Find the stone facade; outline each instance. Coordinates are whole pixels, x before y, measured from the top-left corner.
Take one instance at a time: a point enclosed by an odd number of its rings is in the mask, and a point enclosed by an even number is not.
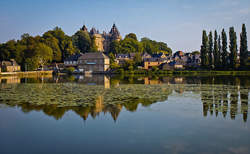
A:
[[[99,31],[94,28],[91,29],[89,33],[91,37],[95,39],[95,45],[97,46],[97,50],[100,52],[107,52],[109,51],[110,43],[115,40],[120,41],[122,38],[118,29],[114,23],[109,33],[104,32],[101,34],[100,35]],[[85,31],[89,32],[88,31],[85,25],[84,25],[81,30]]]
[[[17,72],[21,71],[21,69],[20,65],[18,65],[14,59],[9,60],[11,61],[2,61],[1,64],[1,71],[4,72]]]
[[[88,53],[84,54],[79,58],[78,59],[78,69],[82,72],[86,72],[101,73],[106,72],[109,68],[110,64],[110,60],[105,54],[98,52],[94,52],[96,53]]]

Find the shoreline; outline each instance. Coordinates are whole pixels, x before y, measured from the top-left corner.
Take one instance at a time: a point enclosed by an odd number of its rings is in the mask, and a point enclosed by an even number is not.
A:
[[[35,77],[40,76],[49,75],[53,76],[53,71],[28,71],[26,72],[0,72],[0,78],[3,77],[15,76],[22,77],[28,77],[32,76]]]

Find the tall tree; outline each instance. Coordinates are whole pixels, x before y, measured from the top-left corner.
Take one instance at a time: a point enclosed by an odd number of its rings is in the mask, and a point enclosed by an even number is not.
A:
[[[218,43],[218,55],[219,61],[218,61],[219,63],[219,67],[221,67],[222,61],[222,56],[221,58],[222,51],[221,38],[220,34],[219,36]]]
[[[210,30],[209,37],[209,47],[208,52],[209,58],[208,56],[209,62],[209,67],[210,69],[213,68],[213,63],[214,65],[213,60],[213,35],[211,31]]]
[[[215,29],[214,36],[214,47],[213,52],[214,62],[214,66],[217,70],[219,68],[220,62],[219,48],[218,43],[218,35],[216,30]]]
[[[230,62],[230,66],[233,70],[234,69],[236,68],[237,58],[237,38],[235,30],[234,32],[234,27],[230,27],[229,35],[230,39],[230,46],[229,44],[230,52],[230,56],[229,54]]]
[[[76,47],[83,53],[89,52],[91,51],[91,47],[92,41],[88,32],[81,30],[77,32],[76,31],[76,35],[75,33],[73,37],[73,42]]]
[[[247,64],[248,58],[248,51],[247,36],[246,27],[244,23],[242,26],[242,31],[240,35],[240,66],[243,68],[245,68]]]
[[[222,31],[222,35],[221,33],[222,37],[222,51],[221,56],[222,62],[222,66],[225,70],[228,66],[228,58],[227,43],[227,35],[224,29]]]
[[[202,43],[200,52],[201,56],[201,65],[203,68],[207,68],[209,63],[208,60],[208,39],[207,34],[205,30],[203,30],[202,39]]]

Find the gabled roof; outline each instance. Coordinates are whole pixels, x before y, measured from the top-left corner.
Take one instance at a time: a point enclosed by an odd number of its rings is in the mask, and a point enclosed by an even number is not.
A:
[[[131,56],[128,54],[118,54],[117,53],[116,58],[129,58]]]
[[[154,58],[145,58],[144,61],[147,62],[163,62],[167,60],[166,58],[158,58],[152,57]]]
[[[86,53],[79,57],[78,59],[108,59],[110,58],[103,53],[99,52],[94,52],[92,53]]]
[[[10,59],[10,61],[2,61],[1,64],[3,66],[19,66],[17,63],[14,59]]]

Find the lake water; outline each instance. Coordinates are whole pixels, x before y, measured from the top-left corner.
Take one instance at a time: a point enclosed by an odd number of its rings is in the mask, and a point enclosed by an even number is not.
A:
[[[239,153],[250,153],[250,128],[249,111],[250,77],[231,77],[227,76],[209,77],[120,77],[94,76],[78,76],[62,77],[26,78],[21,79],[16,77],[0,79],[0,154],[23,154],[73,153],[77,154],[90,153],[111,153],[118,154],[139,153],[143,154],[150,153]]]

